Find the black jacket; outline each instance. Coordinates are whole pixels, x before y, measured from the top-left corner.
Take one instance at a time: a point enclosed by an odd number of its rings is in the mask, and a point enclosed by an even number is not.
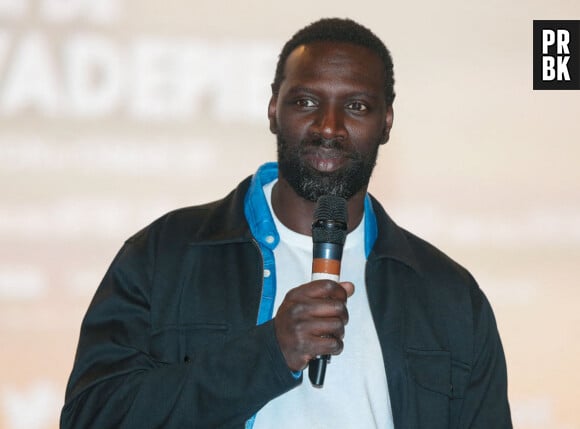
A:
[[[276,340],[272,322],[256,326],[263,276],[261,254],[244,218],[244,198],[250,179],[246,180],[225,199],[206,205],[181,209],[167,214],[128,240],[115,258],[94,297],[83,322],[74,367],[67,388],[65,405],[61,417],[61,428],[168,428],[239,428],[268,401],[299,384],[288,369]],[[395,225],[376,200],[372,201],[378,224],[378,238],[367,261],[366,276],[368,295],[384,358],[395,428],[473,428],[492,429],[511,428],[504,355],[490,305],[469,273],[432,246]]]

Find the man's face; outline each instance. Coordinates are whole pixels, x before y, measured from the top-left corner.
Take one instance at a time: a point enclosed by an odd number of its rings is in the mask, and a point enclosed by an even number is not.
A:
[[[377,158],[379,144],[387,141],[392,122],[392,107],[386,105],[384,93],[384,68],[378,55],[366,48],[348,43],[317,42],[295,48],[286,61],[284,77],[277,95],[272,96],[268,112],[271,131],[277,135],[279,168],[281,177],[288,181],[299,196],[315,202],[320,195],[338,195],[347,199],[360,191],[365,191]]]

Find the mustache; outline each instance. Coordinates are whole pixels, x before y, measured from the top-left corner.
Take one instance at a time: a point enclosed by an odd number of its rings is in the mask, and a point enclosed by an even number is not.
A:
[[[333,138],[330,139],[319,136],[307,140],[303,140],[301,145],[304,149],[309,146],[319,147],[344,151],[344,143],[343,139],[339,139]]]
[[[341,154],[341,155],[351,159],[354,162],[363,162],[363,155],[354,147],[350,145],[341,138],[326,138],[317,136],[312,138],[302,140],[298,152],[304,154],[313,149],[319,148],[331,150]]]

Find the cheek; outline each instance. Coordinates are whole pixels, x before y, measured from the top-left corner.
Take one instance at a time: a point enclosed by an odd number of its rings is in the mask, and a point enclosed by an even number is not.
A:
[[[361,143],[365,143],[370,142],[374,144],[383,137],[384,133],[385,127],[384,121],[373,121],[372,123],[364,122],[357,122],[350,124],[347,128],[349,135],[350,139],[354,142],[356,141]]]
[[[280,114],[277,118],[278,130],[279,134],[283,135],[287,139],[297,139],[301,140],[307,135],[309,127],[308,122],[302,118],[297,117],[293,116]]]
[[[286,124],[279,124],[278,131],[278,135],[284,139],[288,143],[292,143],[301,141],[303,137],[302,133],[297,132],[297,129],[290,124],[284,123]]]

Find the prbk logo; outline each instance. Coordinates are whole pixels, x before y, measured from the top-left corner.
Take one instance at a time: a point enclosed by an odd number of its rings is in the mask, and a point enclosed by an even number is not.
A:
[[[580,21],[563,20],[559,21],[533,20],[533,90],[567,90],[580,89]]]

